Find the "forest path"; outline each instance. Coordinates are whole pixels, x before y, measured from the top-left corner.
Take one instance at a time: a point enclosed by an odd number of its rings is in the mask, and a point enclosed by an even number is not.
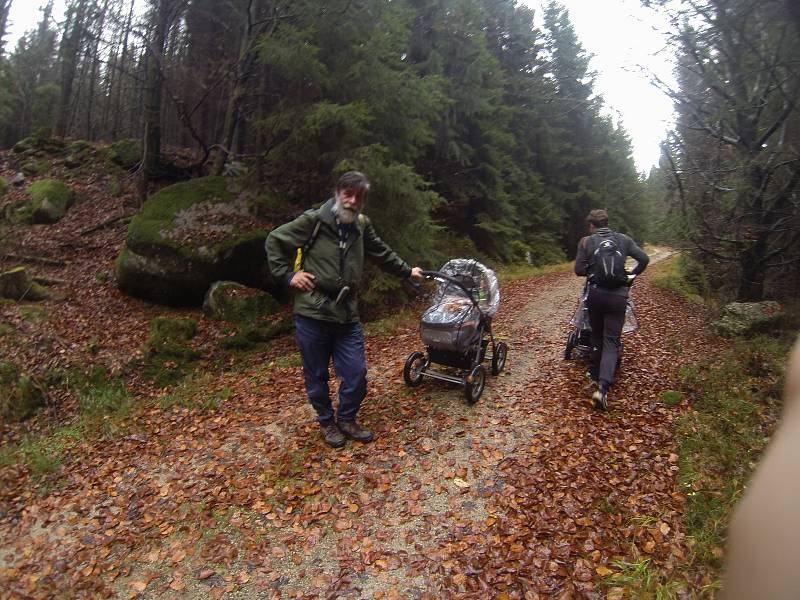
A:
[[[683,496],[676,487],[677,457],[672,446],[672,423],[685,407],[662,404],[660,393],[675,388],[678,365],[697,356],[708,342],[699,310],[650,285],[645,274],[633,289],[642,328],[626,339],[625,363],[607,415],[593,410],[582,362],[562,360],[564,343],[582,282],[570,273],[558,272],[505,285],[494,330],[510,347],[506,372],[489,379],[480,402],[468,406],[459,387],[427,380],[419,388],[406,388],[400,374],[406,355],[422,346],[415,326],[368,337],[370,392],[360,418],[378,434],[372,444],[350,443],[339,452],[324,446],[303,394],[301,371],[293,359],[234,366],[209,387],[225,386],[228,398],[217,410],[205,411],[177,406],[166,414],[155,409],[135,418],[130,434],[112,443],[87,444],[64,473],[64,482],[49,495],[29,499],[14,526],[2,531],[5,565],[0,566],[0,588],[36,596],[69,589],[76,596],[284,598],[605,597],[609,589],[598,585],[616,571],[614,560],[633,561],[644,555],[665,572],[679,565],[686,550],[681,529]]]

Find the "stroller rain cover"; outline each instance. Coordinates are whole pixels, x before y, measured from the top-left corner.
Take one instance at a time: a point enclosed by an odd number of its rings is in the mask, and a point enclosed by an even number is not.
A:
[[[588,296],[588,291],[584,290],[579,298],[578,307],[569,324],[579,330],[590,330],[588,310],[586,306],[586,300]],[[637,330],[639,326],[638,320],[635,313],[635,306],[633,301],[630,297],[627,299],[626,312],[622,332],[624,334],[631,333]]]
[[[433,348],[449,351],[466,352],[480,334],[480,325],[482,318],[491,318],[498,310],[500,299],[499,285],[495,273],[483,264],[473,259],[458,258],[450,260],[442,266],[439,272],[461,282],[468,292],[452,282],[437,280],[437,288],[432,304],[423,314],[421,321],[421,336],[424,343]]]

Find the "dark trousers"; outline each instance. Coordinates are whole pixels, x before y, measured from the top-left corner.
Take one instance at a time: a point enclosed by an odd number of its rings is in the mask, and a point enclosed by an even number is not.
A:
[[[333,421],[334,413],[329,393],[329,364],[332,358],[335,373],[340,382],[339,393],[338,421],[354,421],[367,391],[365,351],[363,332],[360,323],[338,324],[315,319],[295,314],[296,338],[302,359],[305,386],[309,402],[315,410],[320,424],[325,425]]]
[[[625,318],[627,303],[627,297],[596,287],[591,287],[586,301],[591,329],[591,336],[592,350],[590,368],[590,375],[606,388],[613,383],[621,346],[620,339]]]

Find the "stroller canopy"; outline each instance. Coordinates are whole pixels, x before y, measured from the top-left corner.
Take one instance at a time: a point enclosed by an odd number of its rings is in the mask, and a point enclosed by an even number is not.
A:
[[[460,281],[478,303],[478,307],[484,316],[492,318],[499,308],[500,296],[499,285],[495,273],[483,264],[473,259],[457,258],[448,261],[440,268],[439,272]],[[434,304],[440,304],[447,297],[465,297],[464,290],[448,281],[438,281],[438,287],[434,300]]]

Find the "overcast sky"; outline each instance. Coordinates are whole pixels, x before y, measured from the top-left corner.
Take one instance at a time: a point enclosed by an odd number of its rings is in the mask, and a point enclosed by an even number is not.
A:
[[[653,72],[666,81],[673,81],[671,56],[665,48],[661,32],[667,29],[666,21],[651,10],[642,8],[639,0],[558,0],[568,11],[578,39],[586,50],[594,56],[589,67],[597,72],[596,91],[604,97],[606,108],[616,122],[621,121],[632,140],[635,162],[639,171],[648,172],[651,166],[657,165],[660,154],[660,144],[673,122],[673,106],[666,96],[651,85],[649,73]],[[537,24],[541,25],[542,8],[548,0],[524,0],[537,14]]]
[[[658,162],[660,151],[659,146],[672,122],[673,114],[671,102],[649,83],[647,72],[653,72],[671,82],[671,58],[665,49],[659,31],[666,27],[653,11],[641,8],[639,0],[559,0],[567,9],[579,40],[587,51],[594,55],[590,67],[597,72],[596,91],[603,95],[607,110],[616,122],[621,121],[632,140],[637,170],[646,172]],[[12,0],[9,34],[6,38],[6,51],[11,52],[21,34],[35,27],[40,17],[39,6],[46,3],[33,0]],[[534,9],[541,25],[542,7],[547,0],[521,0]],[[55,0],[54,16],[57,21],[63,18],[63,0]]]

